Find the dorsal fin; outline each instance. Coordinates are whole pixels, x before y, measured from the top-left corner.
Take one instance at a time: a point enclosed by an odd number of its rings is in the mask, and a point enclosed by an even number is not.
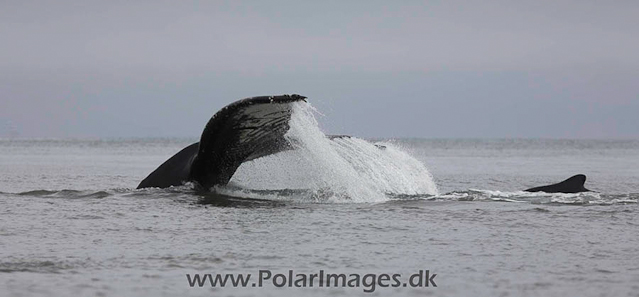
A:
[[[530,192],[536,192],[559,193],[575,193],[591,191],[584,187],[586,176],[582,174],[577,174],[559,183],[554,184],[545,186],[536,187],[525,190],[525,191]]]

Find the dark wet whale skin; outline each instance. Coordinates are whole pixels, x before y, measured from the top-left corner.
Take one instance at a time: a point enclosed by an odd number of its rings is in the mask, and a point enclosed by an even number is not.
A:
[[[559,193],[572,193],[589,192],[590,190],[586,189],[584,186],[586,180],[586,176],[582,174],[578,174],[571,177],[559,183],[527,189],[524,191],[531,192],[536,192]]]
[[[150,174],[138,185],[137,189],[150,187],[165,188],[172,186],[179,186],[187,182],[195,182],[204,189],[209,189],[214,186],[227,184],[239,166],[244,162],[252,160],[288,149],[288,142],[284,139],[284,135],[289,129],[289,122],[292,112],[291,102],[305,101],[307,97],[295,95],[263,96],[243,99],[230,104],[219,111],[209,120],[201,136],[200,141],[186,147],[166,161]]]

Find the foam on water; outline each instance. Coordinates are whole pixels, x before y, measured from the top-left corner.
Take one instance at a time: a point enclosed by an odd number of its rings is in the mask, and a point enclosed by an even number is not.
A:
[[[250,193],[250,198],[262,198],[269,199],[288,198],[277,195],[260,196],[264,193],[245,189],[264,190],[302,189],[296,192],[295,199],[320,202],[377,202],[389,200],[389,195],[436,195],[438,191],[431,174],[423,164],[391,143],[375,144],[353,137],[344,137],[331,140],[320,130],[314,114],[316,110],[306,102],[294,103],[289,132],[285,136],[294,149],[242,164],[231,181],[230,186],[217,188],[218,192],[229,195],[246,195]]]
[[[448,201],[491,201],[514,202],[522,202],[534,204],[556,204],[579,205],[602,205],[625,204],[636,204],[638,200],[637,195],[631,194],[604,194],[596,192],[568,193],[556,193],[534,192],[517,191],[513,192],[490,190],[470,189],[466,191],[457,191],[436,196],[430,198],[433,200]]]

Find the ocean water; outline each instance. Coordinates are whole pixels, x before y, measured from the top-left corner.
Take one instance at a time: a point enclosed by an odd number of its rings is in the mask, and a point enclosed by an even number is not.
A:
[[[390,139],[326,138],[318,128],[310,108],[297,109],[287,136],[296,149],[243,164],[228,186],[213,188],[211,193],[196,192],[191,184],[168,189],[135,189],[138,183],[164,160],[197,139],[38,140],[18,139],[0,141],[0,296],[388,296],[639,296],[639,140],[457,139]],[[186,274],[250,274],[254,282],[262,269],[284,277],[325,273],[361,276],[358,286],[337,287],[315,284],[311,287],[277,287],[270,278],[262,286],[234,287],[191,286]],[[579,172],[588,175],[586,187],[596,192],[576,194],[525,193],[521,189],[558,182]],[[412,275],[427,270],[433,278],[428,287],[404,285]],[[384,274],[398,274],[398,286],[384,287],[369,281]]]

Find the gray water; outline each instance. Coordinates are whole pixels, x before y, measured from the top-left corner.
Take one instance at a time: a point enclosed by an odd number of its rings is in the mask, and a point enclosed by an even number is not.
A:
[[[406,178],[384,187],[398,190],[373,199],[355,190],[336,195],[329,189],[281,188],[288,183],[303,184],[317,159],[300,167],[270,168],[280,163],[298,163],[277,155],[241,168],[231,186],[214,190],[225,195],[197,193],[190,185],[169,189],[134,189],[147,174],[194,139],[125,139],[121,140],[0,140],[0,296],[343,296],[360,295],[379,296],[639,296],[639,242],[638,238],[639,162],[639,141],[569,140],[442,140],[420,139],[370,140],[409,157],[394,170],[412,171]],[[267,281],[262,288],[232,288],[190,287],[185,274],[206,273],[252,273],[254,278],[263,268],[285,274],[290,270],[300,273],[400,274],[403,280],[422,269],[436,274],[436,287],[376,287],[373,293],[365,293],[363,288],[277,288]],[[598,192],[577,194],[531,194],[520,191],[525,188],[557,182],[579,172],[588,175],[586,187]],[[344,143],[365,152],[366,144]],[[325,175],[329,187],[334,172]],[[428,181],[423,168],[427,168],[433,180]],[[382,176],[376,184],[393,176]]]

